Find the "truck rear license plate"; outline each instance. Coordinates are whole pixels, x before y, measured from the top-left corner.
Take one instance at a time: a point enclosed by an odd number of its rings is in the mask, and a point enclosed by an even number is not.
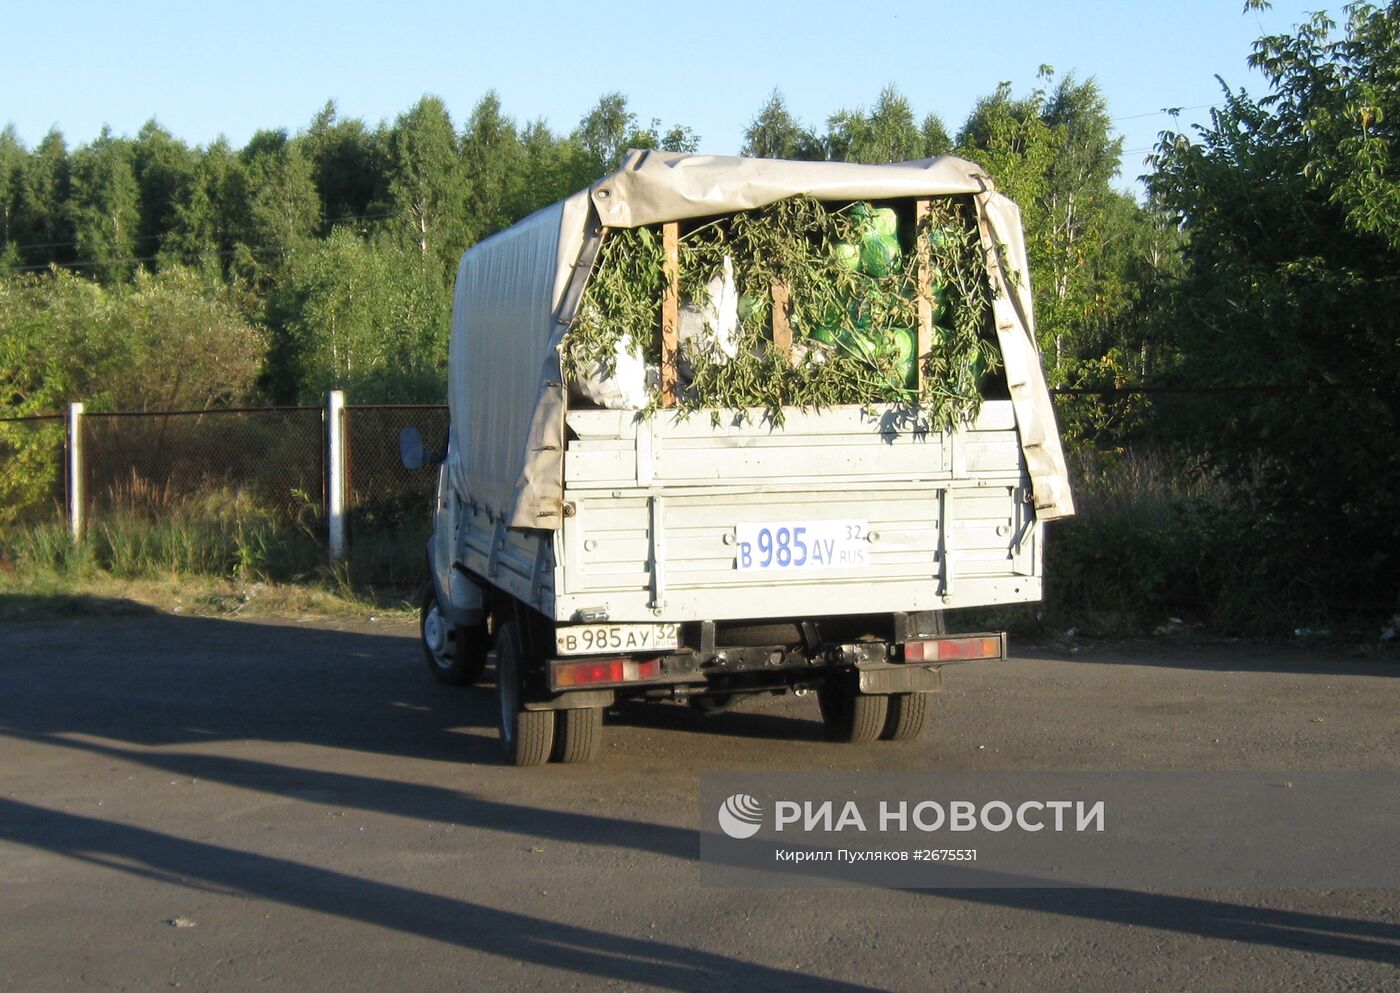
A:
[[[869,566],[868,522],[864,520],[830,520],[775,523],[745,523],[736,526],[737,551],[736,567],[739,571],[782,572],[827,569],[863,568]]]
[[[561,655],[573,655],[615,652],[664,651],[679,649],[679,625],[672,623],[656,624],[602,624],[562,627],[556,629],[556,654]]]

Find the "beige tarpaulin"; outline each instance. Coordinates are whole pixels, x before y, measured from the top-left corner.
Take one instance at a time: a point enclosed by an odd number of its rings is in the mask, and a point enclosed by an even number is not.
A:
[[[470,249],[458,269],[449,370],[449,400],[453,429],[448,462],[458,490],[506,517],[511,527],[555,529],[561,522],[566,392],[559,367],[559,346],[577,301],[591,248],[601,227],[633,227],[757,208],[800,193],[831,201],[968,194],[973,197],[997,295],[993,312],[1039,519],[1054,520],[1074,513],[1064,458],[1035,341],[1033,313],[1019,210],[972,163],[952,157],[888,165],[786,161],[650,152],[630,152],[621,169],[584,191],[541,211]]]

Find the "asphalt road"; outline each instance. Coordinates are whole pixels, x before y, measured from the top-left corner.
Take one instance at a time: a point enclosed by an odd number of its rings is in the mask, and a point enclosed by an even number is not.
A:
[[[1400,665],[1294,650],[1090,651],[950,669],[934,727],[919,742],[846,747],[822,742],[814,701],[768,698],[710,717],[673,705],[631,706],[610,717],[604,754],[595,765],[516,770],[498,763],[490,690],[440,688],[426,672],[411,626],[239,621],[156,616],[0,624],[0,990],[671,990],[678,991],[1057,990],[1400,990],[1400,893],[1383,891],[732,890],[703,886],[697,859],[697,776],[702,770],[941,769],[978,770],[1239,770],[1400,768]]]

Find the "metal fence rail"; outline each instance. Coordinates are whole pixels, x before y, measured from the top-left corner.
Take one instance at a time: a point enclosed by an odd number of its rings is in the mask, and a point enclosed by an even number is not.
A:
[[[436,478],[432,472],[409,472],[399,463],[398,434],[404,426],[417,426],[429,448],[445,449],[449,422],[445,404],[347,404],[336,394],[326,406],[243,407],[199,410],[94,412],[74,403],[68,413],[0,418],[0,526],[54,525],[68,520],[75,536],[111,515],[135,515],[155,519],[174,510],[248,508],[314,529],[335,559],[343,555],[346,538],[425,519]]]

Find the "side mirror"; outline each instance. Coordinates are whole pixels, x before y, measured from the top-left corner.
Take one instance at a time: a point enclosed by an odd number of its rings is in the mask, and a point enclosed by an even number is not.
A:
[[[425,463],[423,441],[420,431],[415,427],[409,426],[402,429],[399,436],[399,448],[401,461],[405,469],[412,471],[422,468]]]

